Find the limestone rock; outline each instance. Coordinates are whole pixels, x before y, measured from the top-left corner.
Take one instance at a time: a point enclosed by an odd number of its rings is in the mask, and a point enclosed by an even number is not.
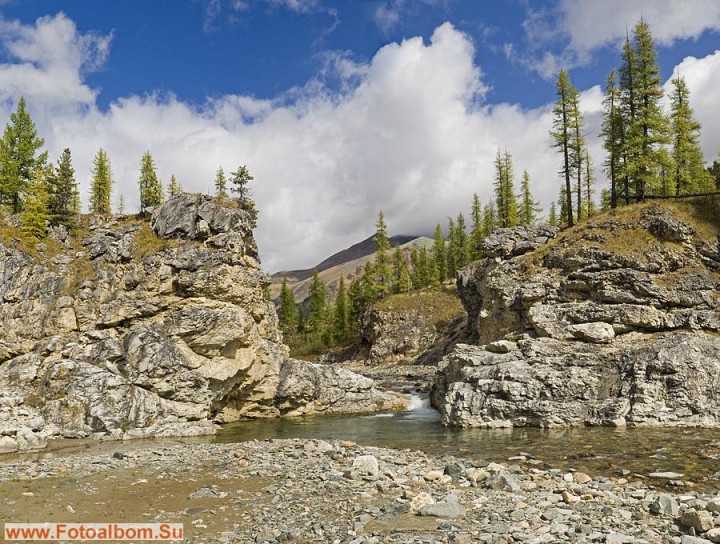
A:
[[[560,233],[529,228],[501,229],[482,245],[488,258],[458,272],[457,286],[468,316],[470,344],[460,344],[440,362],[430,399],[448,425],[494,427],[531,426],[631,425],[720,426],[720,408],[715,393],[720,384],[720,282],[716,273],[720,268],[720,249],[667,209],[653,203],[622,219],[598,219]]]

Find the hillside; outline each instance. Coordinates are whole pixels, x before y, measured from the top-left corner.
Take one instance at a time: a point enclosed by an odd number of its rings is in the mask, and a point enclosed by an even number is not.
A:
[[[533,227],[498,230],[483,243],[488,258],[461,271],[458,286],[476,345],[459,346],[442,363],[434,385],[433,401],[449,425],[499,427],[523,426],[632,425],[720,426],[720,402],[716,399],[720,381],[720,201],[716,198],[699,198],[680,201],[652,202],[597,216],[563,232]]]

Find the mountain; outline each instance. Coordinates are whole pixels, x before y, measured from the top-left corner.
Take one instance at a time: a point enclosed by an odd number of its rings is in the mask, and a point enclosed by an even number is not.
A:
[[[287,278],[289,283],[296,283],[310,278],[316,269],[319,273],[336,266],[374,253],[376,248],[373,235],[353,245],[330,256],[314,267],[307,269],[284,271],[278,272],[272,275],[273,282],[281,283],[283,278]],[[418,236],[398,235],[389,238],[391,247],[401,246],[419,237]]]
[[[295,295],[295,300],[301,304],[307,297],[313,271],[317,270],[320,278],[328,288],[329,296],[333,297],[338,287],[340,278],[344,276],[347,287],[352,280],[362,275],[365,264],[374,257],[375,245],[372,236],[343,250],[329,257],[313,268],[305,270],[288,271],[278,272],[272,276],[271,296],[274,300],[279,294],[283,279],[287,279],[289,285]],[[425,246],[430,247],[433,241],[430,237],[399,235],[389,238],[392,247],[401,247],[407,261],[413,248]]]

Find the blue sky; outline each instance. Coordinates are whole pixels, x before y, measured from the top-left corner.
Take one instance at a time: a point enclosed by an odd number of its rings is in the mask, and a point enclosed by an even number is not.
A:
[[[513,153],[517,172],[529,169],[536,194],[546,207],[557,191],[557,158],[547,145],[554,75],[565,66],[583,95],[591,151],[598,166],[604,160],[596,135],[600,118],[601,85],[610,69],[619,63],[617,46],[642,13],[654,29],[664,80],[676,69],[688,79],[698,116],[705,126],[702,142],[709,161],[720,147],[720,122],[715,121],[720,67],[720,3],[715,0],[606,0],[563,0],[540,2],[525,0],[233,0],[5,1],[0,3],[0,91],[5,119],[19,94],[24,94],[54,157],[66,146],[71,147],[79,181],[86,192],[90,160],[99,146],[108,149],[115,174],[115,196],[134,204],[140,154],[150,148],[163,180],[174,172],[187,190],[208,191],[218,165],[230,171],[245,163],[256,176],[255,195],[262,213],[257,235],[266,267],[271,270],[307,266],[371,233],[377,212],[384,209],[392,233],[428,233],[437,222],[466,209],[474,192],[491,199],[492,155],[500,148]]]

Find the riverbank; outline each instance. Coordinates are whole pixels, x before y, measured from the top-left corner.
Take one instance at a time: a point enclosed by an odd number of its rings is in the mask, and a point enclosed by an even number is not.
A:
[[[720,497],[685,488],[663,487],[672,477],[649,481],[622,474],[611,477],[541,468],[542,462],[521,456],[500,464],[462,458],[357,445],[351,442],[297,439],[218,444],[161,440],[104,444],[98,448],[40,459],[5,463],[0,474],[0,519],[19,522],[62,521],[184,522],[188,542],[332,542],[357,544],[375,542],[628,542],[697,542],[682,537],[693,530],[679,522],[681,518],[698,532],[720,523]]]

